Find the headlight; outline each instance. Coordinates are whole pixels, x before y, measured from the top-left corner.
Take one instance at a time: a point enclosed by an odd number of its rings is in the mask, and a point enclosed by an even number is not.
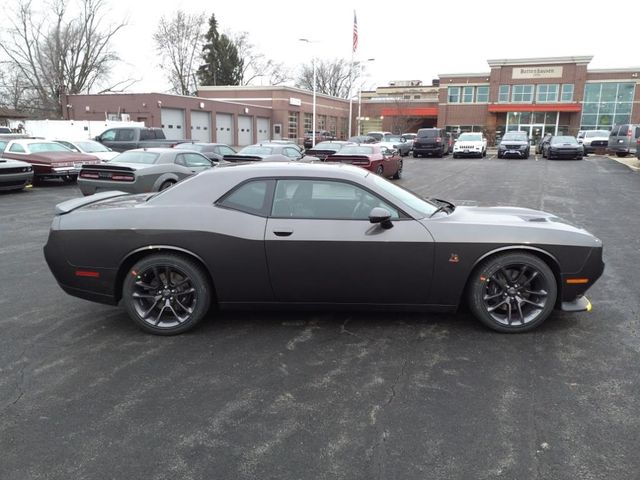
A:
[[[506,146],[502,144],[500,144],[499,147],[500,150],[506,150]]]

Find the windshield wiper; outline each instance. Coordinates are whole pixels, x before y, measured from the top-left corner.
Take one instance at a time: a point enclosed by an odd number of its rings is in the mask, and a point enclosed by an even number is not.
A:
[[[438,213],[442,211],[449,211],[449,213],[451,213],[455,210],[456,206],[452,203],[448,201],[440,199],[433,198],[429,198],[430,201],[441,205],[428,217],[431,218]]]

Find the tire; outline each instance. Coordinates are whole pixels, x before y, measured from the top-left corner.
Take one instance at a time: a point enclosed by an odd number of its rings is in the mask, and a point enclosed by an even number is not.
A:
[[[438,153],[438,158],[443,158],[444,154],[444,148],[442,148]]]
[[[377,175],[382,176],[383,176],[384,171],[384,167],[381,165],[380,165],[376,168],[375,172]]]
[[[577,155],[576,160],[583,160],[583,156],[578,156]]]
[[[621,157],[625,157],[629,154],[626,152],[616,152],[616,156]]]
[[[62,181],[66,184],[69,184],[77,182],[77,176],[71,175],[70,176],[66,176],[62,177]]]
[[[503,156],[502,154],[498,152],[497,154],[497,158],[500,159],[504,158],[503,157]]]
[[[421,156],[421,154],[419,153],[414,152],[413,155],[414,158],[420,158]]]
[[[400,160],[397,172],[394,174],[392,178],[398,180],[396,179],[400,179],[402,175],[403,166],[403,162],[401,161]]]
[[[458,155],[454,153],[452,155],[454,159],[457,159],[458,157]]]
[[[482,158],[486,157],[487,153],[487,150],[486,149],[482,151],[481,158]]]
[[[488,327],[499,332],[514,333],[529,331],[537,327],[545,321],[554,309],[557,296],[557,286],[554,274],[544,261],[532,254],[519,252],[496,255],[484,260],[474,269],[468,285],[468,300],[470,308],[475,317]]]
[[[127,273],[123,284],[122,299],[126,311],[139,328],[149,333],[160,335],[173,335],[185,332],[195,327],[208,311],[212,296],[212,290],[205,272],[201,266],[191,259],[178,255],[170,254],[155,254],[139,260]]]
[[[161,191],[166,189],[169,188],[177,182],[171,180],[167,180],[161,184],[158,191]]]

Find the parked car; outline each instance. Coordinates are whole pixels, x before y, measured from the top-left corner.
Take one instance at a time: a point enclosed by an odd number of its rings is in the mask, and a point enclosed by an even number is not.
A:
[[[115,152],[104,145],[93,140],[65,140],[55,139],[54,141],[62,145],[75,152],[92,155],[104,162],[110,160],[119,154],[119,152]]]
[[[387,135],[391,135],[393,133],[386,131],[371,131],[366,133],[366,135],[375,138],[377,142],[381,142],[383,141],[385,136]]]
[[[161,128],[135,127],[117,127],[106,130],[94,139],[117,152],[121,152],[134,149],[145,148],[172,147],[187,140],[170,140],[166,139],[164,132]]]
[[[521,131],[512,131],[504,134],[498,146],[497,157],[500,158],[512,157],[528,159],[530,155],[530,147],[529,138],[527,132]]]
[[[401,136],[405,139],[409,146],[411,152],[412,150],[413,152],[413,145],[414,141],[418,134],[414,133],[403,133]]]
[[[583,146],[579,144],[576,138],[571,136],[552,136],[548,144],[545,144],[543,152],[543,157],[550,159],[555,159],[570,158],[579,160],[583,160],[584,151]]]
[[[32,183],[33,177],[33,168],[31,164],[26,162],[10,159],[0,159],[0,191],[13,190],[21,190]]]
[[[449,142],[444,129],[438,128],[423,128],[418,130],[416,138],[414,139],[413,154],[414,157],[420,157],[424,155],[434,155],[441,157],[449,153]]]
[[[280,139],[271,139],[273,140],[269,140],[261,142],[262,143],[279,144],[281,144],[293,147],[299,150],[301,152],[300,153],[304,154],[305,148],[299,145],[292,140]]]
[[[380,146],[384,146],[390,149],[397,150],[400,156],[406,156],[410,154],[411,148],[407,141],[403,137],[399,135],[389,134],[385,134],[382,140],[378,142]]]
[[[630,154],[637,154],[638,143],[640,140],[640,124],[622,124],[620,125],[615,125],[612,129],[608,141],[607,151],[615,154],[620,157],[624,157]]]
[[[44,252],[46,262],[61,288],[70,295],[110,305],[121,304],[137,326],[152,334],[173,335],[192,329],[202,320],[214,302],[219,309],[246,307],[346,308],[454,311],[466,303],[476,318],[488,327],[501,332],[524,332],[540,326],[557,309],[572,313],[591,309],[585,293],[603,273],[602,242],[583,229],[572,225],[549,213],[524,208],[456,206],[446,200],[427,200],[362,169],[346,165],[274,163],[262,162],[208,170],[156,195],[128,195],[122,192],[107,192],[58,204]]]
[[[11,128],[4,126],[0,126],[0,134],[11,134],[12,132]]]
[[[536,145],[535,149],[535,153],[538,154],[542,154],[544,150],[546,145],[548,145],[549,142],[553,134],[549,133],[545,133],[540,139]]]
[[[307,155],[311,155],[323,160],[328,156],[333,154],[339,151],[346,145],[351,145],[351,143],[344,141],[328,141],[318,143],[315,147],[306,151]]]
[[[465,132],[460,135],[453,147],[453,158],[456,158],[466,156],[473,156],[481,158],[486,156],[487,146],[487,141],[483,134],[478,132]]]
[[[255,161],[259,161],[275,155],[283,155],[287,157],[292,161],[298,161],[302,160],[309,161],[318,160],[317,157],[308,156],[293,145],[285,143],[261,143],[247,146],[243,148],[235,154],[228,154],[223,157],[225,161],[232,162]]]
[[[359,135],[357,136],[353,136],[348,139],[347,142],[351,143],[360,144],[372,144],[377,142],[377,140],[373,137],[365,135]]]
[[[66,147],[56,142],[39,139],[18,139],[7,142],[1,157],[7,159],[21,160],[32,165],[34,172],[34,181],[49,178],[59,178],[66,182],[72,182],[76,181],[80,168],[85,164],[98,164],[102,162],[95,156],[71,151]]]
[[[328,131],[324,130],[320,130],[315,132],[315,144],[325,141],[334,140],[336,139],[335,135]],[[312,148],[313,144],[314,144],[313,139],[313,132],[308,130],[305,134],[303,141],[303,145],[305,149]]]
[[[596,153],[597,148],[603,149],[607,147],[609,138],[610,132],[609,130],[591,130],[583,132],[582,138],[576,137],[578,142],[583,146],[585,156],[591,153]]]
[[[378,144],[371,145],[348,145],[344,147],[337,153],[329,156],[324,160],[327,162],[335,162],[352,164],[366,169],[384,177],[391,177],[395,179],[401,178],[403,166],[402,158],[396,152]]]
[[[185,142],[174,146],[174,149],[196,151],[202,154],[211,160],[217,162],[219,162],[223,160],[224,155],[228,155],[237,153],[236,150],[225,144],[219,143],[193,142]]]
[[[146,148],[132,150],[122,153],[110,161],[97,165],[85,165],[80,172],[78,180],[78,185],[83,195],[89,195],[108,190],[116,190],[132,193],[156,192],[168,188],[183,179],[214,166],[213,162],[199,152],[182,150],[171,148]]]

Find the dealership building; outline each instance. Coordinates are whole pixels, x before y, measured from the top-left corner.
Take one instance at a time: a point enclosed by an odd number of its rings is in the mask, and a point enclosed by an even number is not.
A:
[[[588,69],[592,56],[573,56],[518,59],[488,59],[488,71],[480,73],[461,73],[441,74],[425,86],[421,80],[394,81],[373,91],[356,92],[352,101],[319,94],[316,99],[316,130],[329,130],[338,138],[348,138],[349,115],[351,111],[353,134],[376,130],[387,130],[396,133],[415,131],[419,128],[438,126],[451,132],[484,131],[491,143],[508,131],[524,130],[535,140],[546,133],[575,135],[579,129],[608,129],[618,123],[640,123],[640,93],[638,87],[640,68]],[[196,97],[151,93],[141,94],[70,95],[62,97],[65,118],[76,120],[103,120],[128,119],[163,128],[167,137],[212,141],[241,146],[269,139],[291,139],[300,142],[305,132],[312,130],[313,94],[307,90],[282,86],[255,87],[205,86],[200,88]]]

